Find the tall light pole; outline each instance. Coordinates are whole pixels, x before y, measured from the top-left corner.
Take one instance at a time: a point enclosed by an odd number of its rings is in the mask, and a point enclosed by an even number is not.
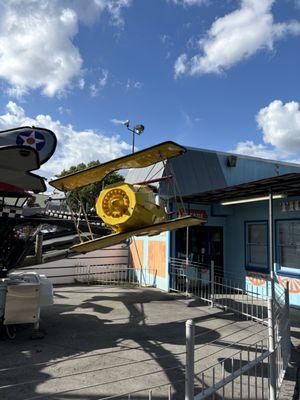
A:
[[[132,132],[132,153],[134,153],[135,149],[135,135],[141,135],[141,134],[144,130],[145,129],[144,125],[140,124],[135,125],[134,128],[130,128],[130,121],[128,120],[127,119],[124,123],[124,125],[128,130]]]

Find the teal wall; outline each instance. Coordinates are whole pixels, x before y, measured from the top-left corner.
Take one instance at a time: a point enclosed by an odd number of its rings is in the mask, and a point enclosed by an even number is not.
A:
[[[247,182],[266,178],[289,173],[300,173],[300,165],[298,166],[291,164],[255,158],[248,158],[244,156],[238,156],[237,161],[236,167],[228,167],[227,164],[228,154],[217,153],[218,159],[224,175],[227,185],[228,186],[235,185]]]
[[[224,277],[238,282],[240,286],[245,287],[256,292],[261,292],[265,295],[270,292],[266,284],[261,284],[261,280],[266,279],[267,269],[264,274],[259,273],[253,269],[246,269],[246,222],[263,221],[268,222],[268,201],[263,201],[259,202],[227,206],[218,206],[194,204],[190,204],[191,209],[205,210],[208,215],[206,226],[218,226],[223,227],[224,269]],[[285,280],[289,278],[291,289],[296,290],[299,286],[299,293],[290,292],[290,304],[296,306],[300,306],[300,270],[293,270],[293,275],[280,271],[277,278],[278,285],[283,285]],[[274,228],[276,228],[276,221],[300,219],[300,211],[294,211],[282,212],[280,204],[284,199],[274,200]],[[171,233],[170,250],[170,256],[175,258],[175,238],[176,232]],[[279,270],[279,266],[275,257],[275,271]],[[300,252],[299,254],[299,264],[300,262]],[[188,212],[188,205],[186,205],[187,210]],[[252,282],[259,282],[257,284]]]
[[[226,269],[229,271],[241,280],[246,278],[247,274],[245,268],[246,264],[245,233],[245,223],[253,221],[268,221],[268,201],[262,201],[262,202],[242,204],[238,205],[226,206],[231,208],[233,212],[233,215],[227,217],[227,228],[228,234],[226,242],[226,246],[227,250],[226,255]],[[296,286],[300,285],[300,270],[290,270],[291,274],[281,271],[277,258],[277,254],[275,254],[275,268],[276,272],[279,272],[278,277],[279,281],[290,280],[291,290],[293,285],[295,290],[297,290]],[[276,229],[276,221],[300,219],[300,211],[291,211],[285,212],[281,211],[280,203],[284,200],[274,200],[274,229]],[[290,293],[290,301],[292,305],[300,306],[300,288],[298,293]],[[299,264],[300,262],[300,252],[299,254]],[[263,289],[263,285],[258,288]],[[274,244],[276,247],[276,242]]]
[[[137,278],[140,283],[148,285],[153,286],[164,291],[169,291],[169,279],[168,268],[169,260],[170,238],[170,232],[164,232],[166,233],[150,237],[146,236],[140,236],[135,239],[143,241],[143,260],[142,271],[136,269]],[[154,242],[161,242],[165,244],[166,252],[165,256],[164,265],[155,265],[151,268],[150,264],[149,247],[149,241]],[[161,276],[163,271],[165,276]]]
[[[177,157],[177,168],[179,187],[183,184],[185,191],[181,192],[190,195],[206,190],[215,189],[219,181],[225,182],[224,186],[229,186],[294,172],[300,173],[300,166],[284,163],[243,156],[238,156],[236,167],[227,166],[228,154],[193,149],[183,157]],[[243,204],[231,206],[191,204],[187,205],[187,212],[189,207],[195,210],[205,210],[208,215],[207,226],[216,226],[223,227],[224,271],[224,276],[245,285],[249,283],[245,266],[245,221],[268,221],[268,201],[261,202]],[[166,277],[156,277],[156,286],[163,290],[169,290],[168,262],[170,257],[175,257],[175,233],[171,232],[164,238],[160,236],[150,238],[144,237],[144,270],[148,271],[148,240],[165,240],[167,248],[166,255]],[[300,219],[300,211],[282,213],[280,206],[281,200],[274,200],[274,219]],[[300,306],[300,293],[295,293],[290,296],[292,304]],[[294,276],[294,284],[300,286],[300,273],[298,277]],[[204,157],[206,153],[214,153],[214,160],[210,157]],[[262,290],[264,285],[260,285],[254,290]]]

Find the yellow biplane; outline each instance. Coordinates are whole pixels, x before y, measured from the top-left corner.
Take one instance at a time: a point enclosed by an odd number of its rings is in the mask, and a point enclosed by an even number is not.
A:
[[[114,233],[95,239],[91,236],[88,240],[83,240],[80,236],[80,243],[71,247],[73,251],[83,253],[117,244],[132,236],[140,236],[145,235],[152,236],[168,230],[175,230],[179,228],[203,224],[207,221],[200,218],[187,215],[172,219],[168,219],[164,201],[157,194],[154,187],[145,182],[134,184],[120,182],[105,187],[100,193],[96,203],[96,213]],[[102,180],[110,173],[121,169],[140,168],[148,167],[152,165],[183,154],[187,149],[171,141],[167,141],[154,146],[117,159],[51,181],[50,184],[57,189],[68,192]]]

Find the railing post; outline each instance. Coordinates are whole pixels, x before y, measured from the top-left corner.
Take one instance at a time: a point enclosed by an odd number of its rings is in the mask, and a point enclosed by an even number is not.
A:
[[[276,400],[276,383],[277,379],[276,374],[276,359],[275,344],[274,319],[273,306],[272,302],[273,300],[272,298],[268,298],[268,344],[270,355],[270,363],[269,365],[270,369],[269,392],[269,400]]]
[[[189,268],[187,264],[186,267],[186,297],[189,298],[190,296],[190,281],[188,275],[188,268]]]
[[[286,332],[283,332],[283,334],[286,334],[286,345],[290,347],[291,346],[290,333],[290,313],[289,294],[289,282],[287,279],[286,283],[285,294],[285,316],[287,320],[286,329],[287,327]],[[290,356],[290,351],[289,354]]]
[[[39,264],[43,262],[43,253],[42,249],[43,241],[43,234],[42,232],[38,232],[36,236],[35,247],[35,249],[36,263]]]
[[[144,286],[142,285],[143,273],[142,267],[141,265],[140,272],[140,278],[139,287],[140,287]]]
[[[186,359],[185,382],[185,400],[194,400],[194,348],[195,332],[195,328],[194,321],[190,319],[186,321]]]
[[[211,307],[214,307],[214,295],[215,293],[214,294],[215,288],[215,279],[214,266],[214,262],[215,261],[211,260]]]
[[[186,297],[189,297],[189,291],[190,293],[189,287],[190,283],[189,282],[188,272],[189,266],[189,227],[187,227],[186,230],[186,264]]]
[[[286,283],[285,292],[285,301],[286,311],[288,315],[289,318],[289,305],[290,307],[289,300],[289,282],[287,279]]]

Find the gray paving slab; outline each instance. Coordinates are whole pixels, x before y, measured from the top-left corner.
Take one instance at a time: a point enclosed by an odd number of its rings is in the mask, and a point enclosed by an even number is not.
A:
[[[292,346],[291,359],[282,384],[279,395],[279,400],[283,400],[287,399],[294,400],[300,400],[300,309],[290,308],[291,328],[291,338]]]
[[[124,288],[80,285],[57,287],[55,291],[55,305],[43,310],[41,324],[47,333],[44,339],[37,341],[30,340],[31,327],[18,329],[16,340],[0,340],[0,400],[58,399],[63,400],[93,400],[135,391],[156,385],[161,387],[153,391],[153,398],[166,398],[170,382],[173,398],[183,399],[184,395],[185,321],[192,317],[196,324],[196,334],[195,369],[198,381],[201,382],[201,371],[215,363],[223,357],[228,357],[242,348],[266,336],[261,325],[246,320],[242,320],[230,313],[210,307],[203,303],[173,294],[167,294],[153,288]],[[145,398],[147,391],[142,391],[132,398]]]

